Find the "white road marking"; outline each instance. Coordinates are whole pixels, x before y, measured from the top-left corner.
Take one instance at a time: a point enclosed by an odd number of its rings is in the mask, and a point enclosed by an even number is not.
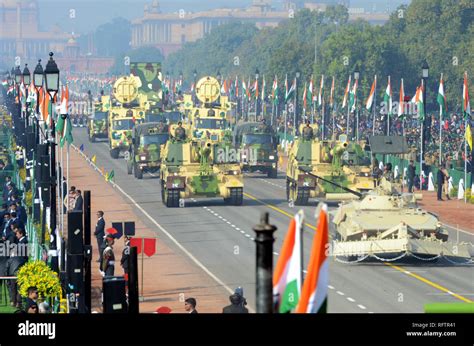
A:
[[[346,295],[343,293],[344,292],[338,291],[336,293],[342,296]]]
[[[334,287],[330,285],[328,285],[329,290],[330,289],[334,289]]]
[[[356,301],[352,298],[351,297],[347,297],[346,299],[351,302],[355,302]]]
[[[360,304],[356,305],[361,309],[365,310],[366,308],[366,307]]]
[[[279,253],[275,252],[272,253],[277,256],[279,255]]]

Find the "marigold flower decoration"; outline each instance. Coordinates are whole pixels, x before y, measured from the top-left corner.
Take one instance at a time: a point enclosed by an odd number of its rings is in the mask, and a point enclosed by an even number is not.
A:
[[[22,266],[18,272],[17,276],[17,280],[19,288],[19,292],[23,297],[27,297],[27,291],[29,287],[36,287],[38,290],[38,294],[40,298],[52,298],[57,297],[62,298],[62,290],[59,278],[56,272],[52,271],[43,261],[33,261]]]

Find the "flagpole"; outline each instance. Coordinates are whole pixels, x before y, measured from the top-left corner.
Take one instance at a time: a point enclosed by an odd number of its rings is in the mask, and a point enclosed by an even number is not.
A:
[[[67,204],[66,202],[67,207],[66,208],[68,212],[69,210],[69,195],[68,197],[69,191],[69,162],[70,154],[69,156],[70,150],[70,145],[68,142],[66,157],[66,182]]]
[[[420,139],[421,137],[420,146],[421,147],[420,154],[421,152],[420,159],[420,193],[422,190],[422,172],[423,154],[423,121],[421,121],[421,134]]]
[[[372,132],[373,136],[375,136],[375,132],[376,114],[376,109],[377,101],[376,103],[377,87],[377,82],[375,83],[374,94],[373,112],[373,127]],[[377,80],[376,74],[375,76],[375,80]]]
[[[349,120],[350,112],[349,101],[347,104],[347,124],[346,135],[349,136]]]
[[[325,101],[323,97],[322,98],[322,111],[321,109],[322,117],[322,130],[321,137],[323,141],[325,138]],[[321,94],[321,91],[320,92]]]
[[[464,179],[464,201],[466,204],[467,200],[467,194],[466,192],[467,180],[467,139],[465,134],[464,136]],[[464,130],[466,134],[467,124],[467,118],[466,116]],[[473,163],[474,162],[471,162],[471,166]]]
[[[439,131],[439,163],[441,166],[442,162],[442,105],[440,105]],[[441,82],[443,79],[443,73],[441,73]],[[444,84],[443,86],[443,94],[444,92]]]
[[[61,235],[63,235],[64,216],[63,203],[62,197],[64,192],[63,189],[63,179],[64,173],[63,171],[64,165],[63,150],[59,145],[58,150],[60,150],[60,159],[61,173],[59,179],[60,179],[60,183],[59,190],[58,188],[60,199],[59,197],[58,203],[60,215],[60,223]]]

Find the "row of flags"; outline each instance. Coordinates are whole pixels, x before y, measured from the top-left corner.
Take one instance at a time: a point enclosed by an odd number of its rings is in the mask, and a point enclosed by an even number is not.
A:
[[[279,313],[287,313],[291,312],[300,313],[322,313],[327,311],[327,292],[329,281],[329,261],[327,257],[328,231],[328,225],[327,206],[323,205],[320,212],[318,225],[313,240],[308,268],[306,275],[303,281],[302,274],[302,244],[301,240],[304,222],[304,215],[302,211],[298,212],[291,221],[289,227],[288,231],[285,237],[273,276],[273,292],[276,309]]]
[[[253,99],[260,99],[264,101],[268,98],[275,104],[280,102],[280,98],[286,104],[295,96],[297,81],[295,77],[291,82],[286,74],[285,79],[283,92],[280,96],[280,91],[278,77],[274,77],[270,94],[266,95],[266,80],[264,75],[262,79],[262,85],[260,86],[257,77],[252,83],[249,76],[247,83],[243,78],[240,82],[237,75],[233,82],[229,79],[223,79],[221,85],[221,94],[227,95],[232,98],[236,98],[240,97],[249,101]],[[309,82],[305,82],[303,92],[303,109],[308,109],[308,104],[314,108],[316,105],[322,107],[324,100],[325,76],[322,74],[319,85],[318,92],[316,93],[314,80],[312,76]],[[407,104],[412,103],[420,107],[418,114],[422,119],[424,116],[424,107],[423,100],[424,86],[420,84],[410,102],[404,101],[406,97],[403,78],[400,83],[400,90],[398,106],[396,113],[400,118],[407,114]],[[358,100],[357,92],[358,88],[358,80],[351,81],[353,77],[349,76],[344,92],[342,103],[342,108],[349,107],[350,112],[354,112],[356,108]],[[437,100],[440,106],[440,112],[444,118],[447,114],[447,101],[444,89],[444,84],[443,75],[441,75]],[[393,93],[390,75],[389,75],[383,99],[385,103],[388,115],[391,116],[393,108]],[[365,102],[365,108],[370,112],[374,107],[377,87],[377,76],[375,76],[367,99]],[[470,113],[470,109],[467,105],[469,102],[467,92],[467,72],[465,72],[464,77],[463,95],[464,115],[466,118]],[[334,108],[335,102],[335,78],[332,76],[332,80],[329,99],[329,106]],[[194,92],[194,84],[190,90]]]
[[[62,148],[66,142],[70,144],[73,142],[72,129],[72,125],[68,114],[69,94],[69,86],[61,85],[57,95],[53,97],[46,91],[45,87],[36,88],[32,80],[31,85],[26,85],[22,82],[18,87],[18,91],[13,84],[7,89],[7,93],[13,95],[16,102],[20,103],[23,112],[27,111],[35,115],[38,119],[43,121],[46,128],[51,128],[54,119],[56,127],[55,129],[59,137],[60,145]],[[37,105],[39,111],[36,115]],[[1,83],[4,85],[6,81]]]

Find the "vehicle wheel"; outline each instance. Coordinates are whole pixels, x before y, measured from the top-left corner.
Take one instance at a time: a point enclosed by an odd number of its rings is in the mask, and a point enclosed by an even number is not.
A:
[[[230,191],[229,204],[236,206],[241,206],[243,203],[243,188],[231,188]]]
[[[268,178],[272,178],[273,179],[277,178],[278,172],[278,170],[276,166],[275,168],[271,168],[269,169],[267,174]]]
[[[127,162],[127,174],[130,175],[133,173],[133,166],[131,162]]]
[[[117,149],[114,149],[110,150],[110,154],[113,159],[117,159],[119,158],[120,150],[116,148]]]
[[[295,191],[296,189],[296,194],[295,205],[301,206],[303,205],[307,205],[309,200],[310,190],[307,188],[297,188],[296,186]]]
[[[138,167],[139,166],[135,164],[134,166],[135,176],[138,179],[143,179],[143,171]]]
[[[169,208],[174,208],[179,207],[179,197],[180,195],[179,190],[175,189],[169,190],[165,189],[165,201],[166,201],[165,205]]]
[[[163,204],[167,205],[166,204],[165,199],[165,188],[164,184],[165,185],[163,180],[161,180],[161,197]]]

